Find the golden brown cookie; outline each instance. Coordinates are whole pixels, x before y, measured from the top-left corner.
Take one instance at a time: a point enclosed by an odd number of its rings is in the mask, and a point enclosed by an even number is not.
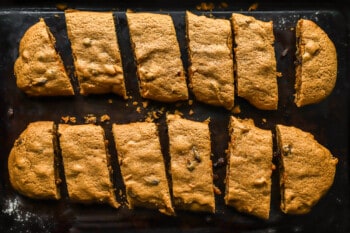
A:
[[[299,19],[296,26],[297,50],[296,53],[297,60],[296,64],[295,101],[296,105],[300,107],[305,105],[317,103],[325,99],[333,91],[337,77],[337,54],[336,49],[332,41],[325,32],[313,21],[305,19]]]
[[[106,147],[106,144],[103,127],[91,124],[81,125],[77,125],[59,124],[58,133],[66,180],[69,198],[72,202],[89,203],[107,203],[116,208],[120,206],[115,197],[110,170],[111,172],[109,157]]]
[[[255,126],[252,119],[239,119],[231,116],[229,127],[230,137],[227,153],[227,171],[226,180],[225,203],[236,208],[239,211],[254,215],[260,218],[269,219],[271,192],[271,178],[273,165],[272,162],[273,151],[272,132],[269,130],[264,130]]]
[[[225,19],[216,19],[203,16],[198,16],[188,11],[186,13],[186,27],[189,57],[190,66],[189,71],[190,86],[197,100],[212,105],[222,106],[229,110],[233,108],[234,102],[234,89],[233,66],[232,43],[232,31],[230,21]]]
[[[75,95],[69,78],[66,72],[61,58],[55,48],[55,44],[56,42],[54,37],[47,26],[43,18],[40,18],[39,22],[30,27],[21,38],[19,48],[19,56],[16,60],[14,66],[14,71],[17,86],[23,91],[30,96],[64,96]]]
[[[173,195],[175,208],[186,210],[195,211],[208,212],[215,213],[215,200],[214,193],[213,174],[211,156],[211,146],[209,126],[208,127],[209,121],[199,122],[194,121],[181,118],[179,115],[168,114],[167,118],[169,141],[169,149],[171,160],[171,170]]]
[[[161,150],[156,123],[140,122],[125,124],[113,124],[113,133],[123,180],[126,187],[126,193],[128,204],[131,209],[138,206],[153,209],[157,209],[161,212],[168,215],[174,215],[174,210],[171,201],[168,182],[166,177],[165,168],[163,157]]]
[[[257,19],[251,16],[247,16],[242,14],[232,13],[232,19],[235,48],[234,48],[236,68],[236,83],[238,96],[246,99],[258,109],[267,110],[276,110],[278,106],[278,92],[277,79],[276,62],[274,46],[273,21],[265,22]]]
[[[276,128],[278,147],[280,154],[280,174],[281,210],[286,213],[295,214],[303,214],[308,213],[311,209],[327,192],[333,183],[336,171],[337,158],[333,157],[330,151],[315,140],[312,134],[292,126],[277,125]]]
[[[60,199],[60,193],[57,185],[60,181],[55,165],[54,142],[55,129],[54,128],[54,123],[50,121],[39,121],[30,123],[15,142],[8,158],[8,166],[9,176],[12,187],[20,193],[28,197],[35,199]]]
[[[174,25],[171,16],[165,14],[143,13],[128,13],[126,15],[129,28],[131,43],[133,47],[134,54],[137,65],[137,70],[139,81],[140,94],[144,98],[165,102],[173,102],[188,99],[188,91],[178,42]]]
[[[80,93],[83,95],[93,94],[114,93],[126,98],[126,90],[124,81],[124,77],[120,52],[116,32],[115,24],[112,12],[96,12],[88,11],[66,10],[65,15],[68,35],[71,45],[74,60],[75,72],[79,82],[80,88]]]

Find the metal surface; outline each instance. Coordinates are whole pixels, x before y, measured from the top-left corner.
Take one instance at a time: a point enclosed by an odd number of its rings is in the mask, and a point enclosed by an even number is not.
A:
[[[231,113],[223,108],[210,106],[197,102],[191,94],[192,105],[187,102],[175,104],[167,104],[150,101],[145,109],[142,105],[143,99],[139,96],[135,64],[132,54],[124,11],[114,11],[117,28],[117,33],[121,50],[128,94],[132,99],[125,100],[112,94],[85,97],[78,95],[73,97],[31,98],[22,93],[16,86],[13,71],[13,64],[18,55],[18,44],[25,31],[41,17],[44,18],[57,40],[57,49],[61,55],[70,75],[74,79],[74,66],[67,36],[63,12],[52,9],[13,9],[0,9],[0,178],[0,232],[311,232],[349,232],[349,227],[347,222],[350,218],[349,205],[349,173],[348,169],[349,153],[348,131],[350,82],[347,67],[349,61],[347,55],[348,47],[345,20],[341,13],[333,10],[283,11],[268,11],[240,12],[264,20],[274,20],[275,47],[278,70],[284,75],[278,79],[279,89],[279,105],[277,111],[259,111],[241,98],[236,97],[235,104],[240,106],[241,112],[235,116],[253,118],[258,127],[273,130],[276,123],[292,125],[314,134],[316,139],[325,146],[339,159],[336,176],[332,187],[309,214],[297,216],[283,214],[279,209],[280,197],[278,185],[278,169],[273,172],[271,211],[270,219],[266,221],[244,214],[224,205],[224,182],[226,159],[225,152],[228,140],[228,120]],[[165,115],[167,111],[172,112],[176,110],[182,112],[185,118],[201,121],[210,117],[215,185],[221,190],[222,194],[216,196],[217,212],[213,214],[178,211],[175,217],[165,216],[155,211],[143,209],[128,210],[125,206],[117,210],[107,206],[74,204],[69,202],[65,185],[62,185],[63,199],[59,201],[43,201],[33,200],[22,196],[12,189],[8,179],[7,158],[14,141],[30,122],[41,120],[52,120],[60,124],[62,116],[75,116],[78,124],[84,123],[84,117],[90,114],[97,116],[97,124],[104,126],[109,142],[109,151],[112,156],[115,186],[119,200],[124,200],[119,194],[119,190],[124,190],[118,166],[111,131],[111,123],[125,123],[145,120],[149,112],[157,111],[160,135],[164,156],[169,167],[169,161]],[[299,17],[313,20],[327,32],[335,44],[338,52],[338,77],[335,89],[327,99],[318,104],[297,108],[293,103],[295,38],[293,29]],[[157,13],[170,13],[174,21],[181,50],[184,67],[188,69],[184,14],[184,10],[166,11],[151,11]],[[212,16],[229,19],[231,11],[212,11]],[[110,121],[104,122],[99,121],[99,117],[105,114],[110,115]],[[193,109],[193,115],[188,114]],[[138,106],[141,111],[136,112]]]

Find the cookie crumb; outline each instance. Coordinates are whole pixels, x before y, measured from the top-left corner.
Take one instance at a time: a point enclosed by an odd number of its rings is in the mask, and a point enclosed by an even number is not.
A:
[[[76,117],[69,117],[69,122],[74,123],[76,123]]]
[[[97,121],[96,115],[95,117],[93,114],[86,114],[88,115],[84,116],[85,123],[90,124],[95,124]]]
[[[259,4],[257,2],[255,3],[254,3],[251,5],[250,6],[248,9],[248,11],[253,11],[257,10]]]
[[[228,3],[226,2],[221,2],[219,6],[221,8],[225,8],[223,9],[228,8]]]
[[[142,104],[143,108],[147,108],[149,103],[148,101],[143,101]]]
[[[239,105],[238,105],[234,106],[234,108],[232,110],[232,111],[234,114],[238,114],[241,113],[241,110]]]
[[[217,186],[213,185],[214,192],[216,195],[220,195],[223,193],[221,191]]]
[[[110,116],[106,114],[105,114],[101,116],[100,119],[101,122],[105,122],[110,120]]]
[[[62,116],[61,119],[64,123],[68,123],[69,121],[69,116]]]
[[[57,3],[56,6],[57,9],[62,11],[67,9],[68,8],[67,4],[63,3]]]
[[[61,119],[62,122],[66,123],[70,122],[71,123],[76,123],[76,117],[66,116],[62,116]]]
[[[210,11],[214,9],[215,5],[214,7],[214,3],[210,2],[209,3],[205,2],[203,2],[198,5],[196,7],[197,10],[207,11],[210,10]]]

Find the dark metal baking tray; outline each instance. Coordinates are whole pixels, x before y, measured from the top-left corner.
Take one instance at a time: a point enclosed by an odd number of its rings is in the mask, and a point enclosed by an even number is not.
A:
[[[191,93],[192,106],[187,101],[174,104],[167,104],[150,101],[147,108],[142,107],[142,99],[139,95],[135,63],[132,55],[125,15],[125,9],[113,9],[122,56],[128,94],[134,98],[126,100],[112,94],[88,96],[29,98],[16,87],[13,71],[13,65],[18,53],[18,44],[26,29],[38,21],[39,17],[44,18],[57,40],[57,49],[61,55],[71,78],[75,80],[73,63],[67,35],[63,12],[55,9],[18,8],[0,9],[0,167],[0,232],[335,232],[349,232],[349,155],[348,131],[350,82],[347,67],[349,63],[347,33],[344,15],[337,10],[249,11],[234,11],[251,15],[262,20],[274,20],[275,47],[278,70],[284,75],[278,79],[279,89],[279,105],[277,111],[262,111],[253,107],[243,99],[236,97],[235,103],[240,106],[241,112],[235,116],[253,118],[258,127],[273,130],[276,123],[295,126],[314,134],[316,139],[330,150],[339,160],[333,186],[312,210],[309,214],[297,216],[283,214],[279,208],[280,198],[278,183],[278,169],[273,172],[271,211],[270,219],[266,221],[244,214],[224,205],[224,180],[226,165],[225,152],[228,140],[228,119],[232,113],[222,108],[210,106],[197,102]],[[111,133],[111,124],[145,120],[149,112],[155,111],[159,118],[154,120],[159,124],[159,132],[166,162],[169,167],[168,147],[166,138],[165,111],[173,112],[177,110],[182,112],[185,118],[201,121],[210,117],[210,127],[212,139],[214,181],[223,193],[216,196],[217,212],[214,214],[177,211],[177,216],[169,217],[155,211],[143,209],[128,210],[125,206],[117,210],[105,205],[86,205],[69,203],[66,189],[62,185],[63,199],[59,201],[45,201],[33,200],[20,195],[11,187],[8,177],[7,158],[14,141],[30,122],[41,120],[52,120],[60,124],[62,116],[75,116],[78,124],[83,124],[85,116],[92,114],[99,117],[107,113],[111,119],[106,122],[96,121],[106,130],[114,171],[114,180],[117,193],[124,188],[122,183]],[[297,108],[293,103],[295,44],[294,27],[299,17],[313,20],[325,30],[335,44],[338,54],[338,79],[332,94],[325,100],[318,104]],[[184,10],[152,10],[156,13],[168,13],[173,17],[185,69],[188,67],[185,31]],[[223,9],[205,13],[205,14],[228,19],[233,11]],[[141,111],[137,113],[136,108],[140,107]],[[193,115],[188,114],[193,109]]]

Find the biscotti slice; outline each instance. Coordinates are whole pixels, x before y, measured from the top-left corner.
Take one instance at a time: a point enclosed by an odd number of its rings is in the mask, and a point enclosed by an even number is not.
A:
[[[280,180],[281,202],[281,210],[286,213],[293,214],[303,214],[308,213],[311,209],[327,192],[333,183],[336,171],[337,158],[333,157],[330,151],[315,140],[313,135],[292,126],[276,125],[277,140],[280,157]]]
[[[337,77],[337,54],[336,49],[332,41],[325,32],[313,21],[305,19],[301,19],[297,21],[296,30],[296,35],[297,41],[296,45],[297,49],[296,54],[297,59],[296,66],[295,99],[294,101],[298,107],[304,106],[305,105],[317,103],[325,99],[333,91]]]
[[[264,21],[258,20],[252,16],[248,16],[237,13],[232,13],[232,19],[235,48],[234,48],[236,68],[236,83],[238,96],[246,99],[254,106],[259,109],[266,110],[276,110],[278,106],[278,92],[277,79],[276,62],[274,46],[273,22],[271,21],[266,22]]]
[[[114,93],[126,98],[126,90],[124,81],[124,77],[120,52],[116,32],[116,28],[112,12],[96,12],[88,11],[66,10],[65,15],[68,35],[71,45],[74,60],[75,72],[79,82],[80,88],[80,94],[85,95],[93,94]]]
[[[199,122],[194,121],[181,118],[179,115],[168,114],[167,118],[169,141],[169,148],[171,160],[171,171],[174,202],[175,208],[192,211],[208,212],[215,213],[215,203],[213,177],[212,162],[210,157],[211,155],[211,145],[209,127],[209,121]]]
[[[164,159],[161,150],[156,123],[140,122],[125,124],[113,124],[112,130],[118,155],[118,158],[123,179],[126,189],[126,195],[130,210],[136,207],[142,207],[152,209],[157,209],[162,213],[169,215],[175,215],[172,205],[170,195],[168,182],[166,176]]]
[[[58,132],[63,164],[69,197],[72,202],[87,203],[108,203],[113,207],[118,208],[120,205],[115,198],[111,175],[111,171],[108,152],[107,154],[106,143],[103,128],[100,126],[90,124],[82,125],[77,125],[59,124]]]
[[[188,99],[188,91],[182,62],[174,25],[171,16],[163,14],[145,13],[130,13],[126,13],[129,30],[131,43],[133,47],[134,56],[137,64],[137,70],[139,81],[140,94],[144,98],[165,102],[173,102]]]
[[[229,110],[233,108],[234,102],[234,89],[233,66],[232,43],[232,31],[230,21],[225,19],[216,19],[203,16],[198,16],[188,11],[186,13],[186,28],[188,44],[189,60],[190,64],[189,73],[190,86],[197,100],[211,105],[222,106]]]
[[[255,126],[252,119],[239,119],[231,116],[229,127],[230,139],[227,152],[227,171],[226,180],[225,201],[226,205],[233,206],[239,211],[253,215],[263,219],[268,219],[270,211],[271,187],[271,178],[273,165],[272,162],[273,152],[272,131],[261,129]]]
[[[60,199],[60,193],[57,185],[60,180],[58,176],[58,172],[55,165],[54,143],[55,137],[54,123],[51,121],[39,121],[30,123],[15,142],[8,159],[8,168],[10,181],[13,188],[23,195],[35,199]]]
[[[74,95],[74,91],[60,56],[54,47],[56,42],[54,37],[47,26],[43,18],[40,18],[40,20],[28,29],[20,40],[19,49],[19,55],[14,64],[14,71],[17,87],[30,96],[67,96]]]

